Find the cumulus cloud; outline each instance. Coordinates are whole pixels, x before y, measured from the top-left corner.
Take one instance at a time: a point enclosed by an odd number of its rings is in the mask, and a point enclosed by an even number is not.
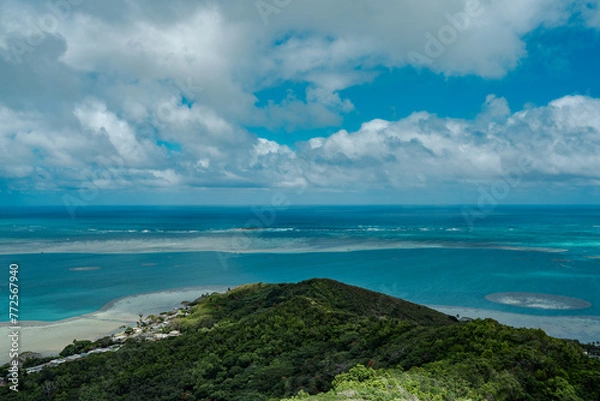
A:
[[[591,27],[598,29],[600,29],[600,1],[596,0],[590,0],[588,1],[582,1],[578,2],[581,12],[583,18],[586,24]]]
[[[487,98],[481,114],[472,121],[438,117],[426,112],[419,112],[399,121],[374,120],[364,124],[358,132],[349,133],[343,130],[327,138],[313,138],[303,147],[298,156],[305,159],[309,168],[304,172],[315,185],[379,187],[386,185],[397,187],[431,185],[442,183],[463,183],[487,181],[513,174],[518,175],[520,180],[535,183],[559,182],[576,177],[591,184],[600,177],[600,100],[582,96],[568,96],[555,100],[545,107],[533,108],[511,113],[505,100],[492,95]]]
[[[41,75],[53,82],[62,74],[71,87],[90,75],[104,84],[110,79],[110,85],[88,86],[102,97],[114,96],[120,87],[140,86],[138,93],[146,89],[153,97],[181,93],[216,110],[225,117],[243,124],[273,126],[273,120],[284,126],[285,115],[277,122],[278,108],[288,106],[285,99],[265,109],[256,106],[255,92],[289,81],[307,83],[307,91],[293,104],[309,127],[339,125],[341,115],[353,110],[352,100],[341,96],[339,91],[371,80],[381,67],[400,68],[410,65],[428,68],[447,75],[463,75],[474,74],[485,77],[501,77],[516,66],[526,54],[523,36],[540,26],[561,24],[571,14],[562,0],[497,1],[487,0],[407,1],[400,4],[394,0],[371,1],[359,0],[350,8],[344,0],[292,2],[269,16],[265,26],[255,2],[195,2],[180,0],[166,3],[155,0],[144,2],[84,2],[57,13],[50,3],[36,0],[25,4],[11,0],[3,4],[0,22],[0,43],[6,60],[16,53],[14,38],[27,47],[17,51],[31,66],[43,52],[51,52],[52,72],[34,71],[29,78]],[[46,33],[43,23],[49,17],[57,23]],[[424,64],[409,55],[419,53],[429,60]],[[20,73],[16,70],[4,75],[8,80]]]
[[[112,172],[96,178],[98,187],[125,187],[133,183],[145,186],[256,186],[290,188],[313,187],[349,189],[421,187],[447,183],[481,182],[517,173],[524,182],[539,183],[561,182],[576,177],[580,182],[600,180],[600,100],[583,96],[568,96],[553,101],[546,106],[511,112],[505,100],[491,95],[487,98],[479,115],[473,120],[442,118],[426,112],[418,112],[398,121],[372,120],[355,132],[340,131],[328,137],[316,137],[298,145],[296,150],[272,141],[246,134],[244,142],[236,146],[235,139],[245,137],[234,133],[235,128],[204,110],[187,107],[173,110],[172,139],[184,144],[177,157],[171,157],[165,148],[137,136],[135,129],[94,100],[86,100],[74,112],[81,121],[81,132],[50,132],[39,115],[19,114],[5,108],[0,110],[1,127],[0,138],[3,160],[2,176],[13,179],[36,178],[44,171],[57,174],[52,181],[57,187],[94,175],[93,163]],[[112,157],[112,165],[105,160]]]
[[[273,32],[305,32],[310,29],[311,35],[292,36],[280,45],[279,54],[284,56],[280,71],[287,76],[305,73],[315,68],[334,68],[345,65],[361,66],[365,67],[383,64],[389,67],[400,67],[408,65],[420,65],[448,75],[475,74],[486,77],[501,77],[511,70],[526,53],[522,36],[542,25],[552,26],[566,22],[570,14],[567,3],[560,0],[499,1],[489,0],[453,0],[441,2],[435,0],[398,2],[393,0],[373,2],[362,0],[349,8],[344,0],[326,1],[310,0],[302,2],[295,2],[278,14],[271,16],[269,27]],[[423,56],[415,58],[415,53]]]
[[[0,176],[16,189],[75,189],[90,181],[98,188],[189,188],[194,187],[375,188],[434,185],[438,183],[483,180],[503,174],[525,155],[531,163],[524,180],[598,179],[598,100],[590,97],[563,97],[545,106],[512,112],[505,99],[490,95],[474,120],[443,118],[422,110],[398,121],[368,120],[355,133],[342,130],[345,115],[357,112],[355,102],[343,90],[373,81],[384,69],[423,68],[448,76],[473,75],[489,79],[502,78],[528,56],[523,37],[541,27],[552,28],[569,22],[574,10],[563,0],[464,0],[354,1],[350,7],[346,0],[271,2],[270,12],[260,11],[253,1],[227,2],[108,0],[104,2],[7,0],[0,5],[0,154],[3,159]],[[290,146],[252,134],[246,127],[290,131],[334,127],[338,132]],[[577,11],[589,27],[600,27],[597,4],[589,2]],[[258,93],[287,84],[296,88],[280,99],[258,99]]]

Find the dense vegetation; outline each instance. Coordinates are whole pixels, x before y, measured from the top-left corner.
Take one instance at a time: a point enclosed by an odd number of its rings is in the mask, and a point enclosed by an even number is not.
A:
[[[116,353],[96,354],[21,378],[19,394],[9,391],[8,387],[0,388],[0,399],[39,400],[242,400],[246,401],[288,398],[298,400],[461,400],[600,400],[600,361],[586,356],[578,343],[550,338],[540,330],[513,329],[491,320],[478,320],[466,323],[418,305],[333,281],[316,279],[295,284],[247,285],[226,293],[201,297],[193,303],[191,314],[174,322],[174,327],[182,331],[182,336],[154,342],[130,341]],[[87,342],[72,344],[65,354],[91,347]]]

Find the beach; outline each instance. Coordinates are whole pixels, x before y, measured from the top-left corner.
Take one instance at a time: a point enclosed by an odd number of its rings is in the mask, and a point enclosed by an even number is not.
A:
[[[193,301],[205,293],[222,292],[227,290],[227,286],[204,286],[200,287],[191,287],[155,292],[138,294],[117,299],[109,303],[96,312],[68,319],[53,322],[33,321],[25,321],[19,322],[19,354],[29,351],[39,353],[45,356],[57,355],[66,346],[74,340],[95,340],[118,332],[122,326],[134,326],[139,319],[139,314],[148,315],[168,311],[180,306],[183,301]],[[0,364],[8,363],[9,359],[10,340],[8,334],[12,331],[7,323],[1,323],[0,328],[0,349],[4,351],[0,355]]]

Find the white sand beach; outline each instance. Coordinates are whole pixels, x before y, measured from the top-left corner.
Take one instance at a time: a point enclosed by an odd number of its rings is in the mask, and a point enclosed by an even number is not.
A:
[[[559,338],[580,340],[580,342],[585,343],[600,341],[600,316],[539,316],[527,314],[510,313],[490,310],[452,306],[432,305],[426,305],[431,308],[452,316],[460,315],[460,317],[481,318],[491,318],[503,324],[520,328],[539,328],[546,332],[548,335]]]
[[[40,353],[45,356],[58,354],[63,348],[74,340],[95,340],[119,331],[121,326],[134,326],[139,319],[139,314],[156,314],[180,306],[182,301],[192,301],[206,293],[223,292],[227,290],[227,286],[207,286],[203,287],[191,287],[141,294],[120,298],[111,302],[96,312],[68,319],[53,322],[31,321],[20,321],[19,338],[19,353],[30,351]],[[1,323],[0,328],[0,364],[4,364],[10,360],[9,356],[10,342],[8,335],[11,331],[8,323]]]

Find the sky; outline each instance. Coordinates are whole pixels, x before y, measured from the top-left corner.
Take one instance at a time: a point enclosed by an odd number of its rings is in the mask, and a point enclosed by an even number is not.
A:
[[[232,0],[228,1],[148,0],[2,0],[0,8],[0,206],[58,204],[81,206],[99,204],[275,204],[284,199],[287,204],[472,204],[485,205],[535,203],[564,204],[599,204],[600,194],[600,0]]]

